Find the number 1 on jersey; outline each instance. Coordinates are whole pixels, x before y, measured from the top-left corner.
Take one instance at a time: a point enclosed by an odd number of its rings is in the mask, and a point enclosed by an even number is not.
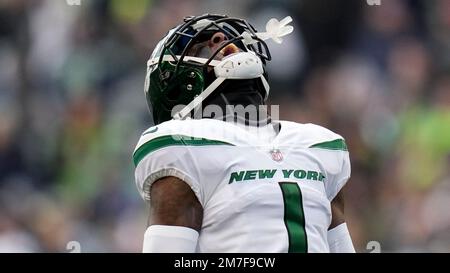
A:
[[[305,218],[304,214],[302,194],[299,186],[297,183],[287,182],[279,182],[280,187],[283,195],[284,207],[284,221],[287,229],[289,241],[289,246],[288,253],[306,253],[308,248],[307,245],[307,237],[305,227]]]

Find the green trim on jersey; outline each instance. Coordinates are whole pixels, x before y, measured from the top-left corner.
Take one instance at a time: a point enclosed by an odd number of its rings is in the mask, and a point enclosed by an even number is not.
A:
[[[337,150],[348,151],[347,146],[344,139],[337,139],[335,140],[324,142],[318,143],[311,146],[308,148],[319,148],[331,150]]]
[[[280,187],[283,195],[284,205],[284,220],[288,233],[289,246],[288,251],[290,253],[307,253],[308,249],[307,242],[307,238],[305,226],[305,219],[303,207],[302,193],[298,184],[290,182],[279,182]]]
[[[143,158],[150,153],[162,148],[170,146],[195,146],[218,145],[234,145],[229,143],[221,141],[213,140],[182,135],[167,135],[165,136],[161,136],[150,140],[139,147],[133,155],[133,159],[135,168]]]

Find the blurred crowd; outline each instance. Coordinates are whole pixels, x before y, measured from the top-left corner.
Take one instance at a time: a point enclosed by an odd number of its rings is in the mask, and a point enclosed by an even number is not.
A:
[[[363,0],[182,0],[80,0],[81,5],[72,6],[61,0],[0,0],[0,252],[69,252],[68,241],[78,241],[85,252],[140,252],[149,209],[136,190],[131,155],[141,132],[151,125],[143,91],[146,62],[153,48],[169,29],[178,24],[185,16],[214,13],[246,18],[262,31],[269,18],[293,16],[295,31],[280,44],[268,43],[274,60],[268,66],[271,85],[270,104],[279,104],[281,118],[306,123],[311,122],[330,128],[345,137],[351,155],[352,177],[346,187],[346,211],[348,225],[358,252],[368,252],[367,242],[378,241],[384,252],[450,252],[450,98],[450,0],[381,0],[380,6],[370,6]]]

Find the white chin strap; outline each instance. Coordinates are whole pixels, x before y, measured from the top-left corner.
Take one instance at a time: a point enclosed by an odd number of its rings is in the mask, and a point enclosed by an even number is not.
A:
[[[173,116],[174,119],[184,119],[210,95],[227,79],[253,79],[260,78],[266,91],[266,99],[270,88],[268,83],[263,74],[263,67],[262,62],[258,56],[251,52],[238,52],[240,53],[231,54],[220,61],[214,60],[210,63],[214,67],[214,71],[217,78],[201,93],[185,107]],[[207,59],[195,57],[185,57],[185,60],[189,60],[206,63]],[[170,56],[163,56],[169,58],[173,58]],[[150,66],[153,59],[149,61]]]
[[[201,93],[197,96],[186,106],[181,110],[175,114],[174,114],[173,118],[176,119],[181,120],[186,118],[190,113],[190,112],[203,102],[217,87],[221,84],[222,84],[225,79],[226,78],[220,77],[214,81]]]

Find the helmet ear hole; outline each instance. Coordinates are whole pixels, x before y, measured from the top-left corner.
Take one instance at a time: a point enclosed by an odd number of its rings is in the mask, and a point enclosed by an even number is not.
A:
[[[168,91],[168,92],[167,96],[168,100],[175,101],[177,101],[179,98],[181,94],[181,86],[179,86],[177,87],[172,89]]]

